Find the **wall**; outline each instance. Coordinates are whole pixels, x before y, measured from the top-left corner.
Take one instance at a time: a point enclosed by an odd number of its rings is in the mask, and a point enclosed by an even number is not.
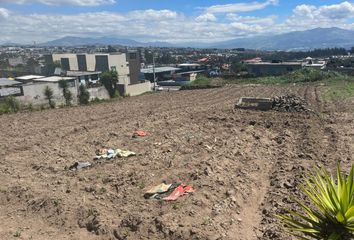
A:
[[[89,88],[87,89],[90,94],[90,100],[97,98],[100,99],[110,99],[109,93],[108,92],[104,86],[100,87],[94,88]]]
[[[124,53],[120,53],[118,54],[113,54],[109,55],[109,63],[110,71],[114,66],[118,73],[118,75],[119,83],[127,85],[130,84],[130,79],[129,75],[130,73],[128,65],[129,65],[126,59],[126,54]]]
[[[139,95],[143,93],[151,91],[151,83],[148,81],[141,83],[138,84],[128,85],[125,86],[125,94],[129,94],[130,96],[134,96]]]
[[[96,64],[95,55],[93,54],[85,54],[86,56],[87,71],[95,71]]]
[[[72,54],[70,53],[68,54],[54,54],[53,53],[52,58],[54,62],[57,61],[61,62],[61,58],[68,58],[69,62],[70,70],[77,71],[78,71],[78,63],[77,59],[76,54]]]
[[[31,84],[23,85],[23,94],[25,95],[21,96],[17,97],[17,98],[21,103],[26,104],[40,105],[44,104],[48,104],[48,100],[46,98],[45,100],[44,90],[46,86],[49,86],[53,91],[53,100],[56,104],[57,105],[65,104],[65,100],[62,93],[62,89],[60,88],[58,83],[33,83]],[[70,92],[71,92],[73,96],[73,100],[72,103],[75,104],[77,103],[77,97],[78,93],[77,86],[76,88],[77,84],[75,81],[75,87],[70,87],[68,88]]]
[[[249,64],[247,65],[248,73],[255,76],[280,75],[285,74],[287,74],[286,73],[301,69],[303,65],[299,64],[292,64],[294,65],[288,64]]]

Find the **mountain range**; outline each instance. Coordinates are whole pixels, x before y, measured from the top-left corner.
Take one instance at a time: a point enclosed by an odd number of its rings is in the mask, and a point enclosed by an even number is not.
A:
[[[233,48],[241,48],[261,50],[285,50],[289,51],[294,50],[308,50],[316,48],[328,48],[337,47],[350,48],[354,46],[354,31],[337,28],[317,28],[309,30],[289,32],[289,33],[250,37],[244,38],[238,38],[226,41],[210,43],[200,43],[196,42],[182,43],[177,44],[165,42],[139,42],[131,39],[110,37],[93,38],[87,37],[79,37],[69,36],[58,39],[40,44],[40,46],[65,46],[69,47],[91,45],[117,45],[137,47],[183,47],[206,48],[220,48],[224,49]]]
[[[274,35],[270,36],[261,36],[248,38],[236,39],[215,44],[214,46],[218,48],[231,48],[238,47],[250,49],[273,50],[307,50],[317,48],[328,48],[337,47],[350,48],[354,46],[354,31],[347,30],[338,28],[317,28],[312,30],[300,31],[296,31],[283,34]]]

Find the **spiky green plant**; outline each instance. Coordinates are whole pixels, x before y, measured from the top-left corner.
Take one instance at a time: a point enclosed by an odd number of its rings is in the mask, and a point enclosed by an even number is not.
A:
[[[305,214],[294,211],[288,211],[289,215],[282,215],[278,216],[292,235],[305,240],[315,239],[320,240],[345,240],[354,239],[354,165],[352,165],[349,176],[345,177],[341,172],[340,167],[338,163],[337,170],[337,180],[325,170],[318,170],[309,174],[305,180],[305,184],[300,188],[313,204],[307,205],[295,199]]]

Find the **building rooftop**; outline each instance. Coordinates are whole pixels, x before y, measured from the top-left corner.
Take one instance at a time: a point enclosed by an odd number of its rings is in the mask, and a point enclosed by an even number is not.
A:
[[[34,75],[26,75],[24,76],[16,77],[16,80],[31,80],[40,78],[44,78],[46,76]]]
[[[184,64],[179,64],[178,67],[198,67],[202,65],[195,63],[182,63]]]
[[[256,63],[248,63],[248,65],[275,65],[273,66],[281,65],[279,66],[284,65],[302,65],[302,63],[300,62],[282,62],[278,63],[266,62],[260,62]]]
[[[59,82],[61,80],[67,80],[65,81],[71,80],[75,80],[75,78],[73,77],[69,77],[53,76],[49,76],[51,77],[46,77],[37,79],[33,79],[34,81],[47,82]]]
[[[75,77],[82,76],[91,75],[100,74],[103,72],[97,71],[67,71],[66,74],[68,77]]]
[[[14,80],[9,80],[6,78],[0,78],[0,86],[10,86],[20,84],[22,83]]]
[[[155,67],[155,73],[169,72],[174,71],[181,70],[180,68],[170,67]],[[144,73],[152,74],[154,70],[152,69],[154,68],[148,68],[144,69],[141,69],[141,72]]]

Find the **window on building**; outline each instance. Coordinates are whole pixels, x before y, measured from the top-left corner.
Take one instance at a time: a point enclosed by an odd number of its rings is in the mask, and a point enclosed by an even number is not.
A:
[[[135,53],[129,53],[129,59],[137,59],[137,54]]]
[[[95,72],[96,71],[100,71],[102,72],[109,71],[109,69],[108,56],[106,55],[97,55],[95,56],[96,62]]]
[[[62,69],[66,71],[69,70],[70,70],[70,68],[69,59],[67,58],[61,58],[61,65]]]
[[[68,87],[75,87],[76,86],[75,81],[68,81]]]

